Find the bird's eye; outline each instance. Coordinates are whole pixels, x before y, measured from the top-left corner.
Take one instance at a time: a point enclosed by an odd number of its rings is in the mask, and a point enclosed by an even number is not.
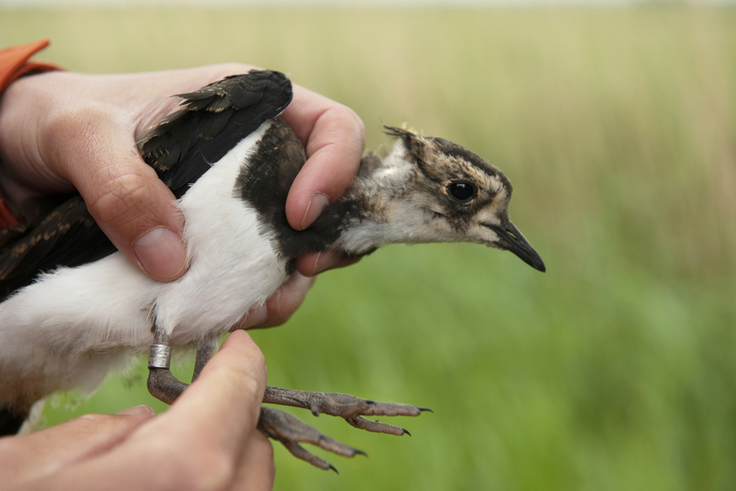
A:
[[[475,186],[469,183],[463,182],[456,182],[448,185],[447,189],[452,196],[461,202],[465,202],[469,200],[475,196],[476,192]]]

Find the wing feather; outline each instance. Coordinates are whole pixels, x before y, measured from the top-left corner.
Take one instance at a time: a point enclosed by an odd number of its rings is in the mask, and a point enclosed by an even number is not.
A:
[[[205,172],[213,162],[220,160],[235,144],[254,131],[264,122],[279,115],[290,104],[292,97],[291,83],[282,73],[273,71],[252,71],[247,74],[231,76],[191,93],[179,95],[183,100],[183,108],[160,122],[138,144],[139,151],[148,164],[154,168],[162,179],[177,197],[182,196],[190,184]]]
[[[183,100],[182,109],[160,120],[138,144],[140,154],[178,198],[215,162],[219,160],[234,146],[266,121],[279,115],[292,102],[291,82],[282,73],[270,71],[252,71],[246,74],[228,77],[189,94],[179,95]],[[115,248],[90,215],[80,195],[74,194],[65,199],[42,218],[34,223],[27,223],[0,233],[0,302],[16,290],[31,283],[40,273],[52,271],[61,266],[73,267],[95,261],[115,252]]]

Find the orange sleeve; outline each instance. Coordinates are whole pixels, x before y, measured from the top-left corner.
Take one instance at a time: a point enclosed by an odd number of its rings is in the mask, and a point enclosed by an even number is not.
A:
[[[57,70],[60,68],[49,63],[28,61],[31,56],[48,46],[49,40],[40,40],[23,45],[14,46],[0,50],[0,91],[4,90],[14,81],[21,76],[33,72],[41,72],[46,71]]]
[[[55,70],[60,68],[49,63],[29,61],[31,56],[48,46],[49,40],[40,40],[22,45],[14,46],[0,50],[0,93],[14,81],[25,74]],[[0,230],[16,226],[20,223],[20,219],[14,214],[5,201],[0,198]]]

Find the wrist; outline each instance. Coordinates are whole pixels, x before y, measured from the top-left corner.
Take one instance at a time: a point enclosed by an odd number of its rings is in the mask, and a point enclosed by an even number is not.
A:
[[[42,62],[29,61],[31,57],[37,52],[45,48],[49,44],[48,40],[41,40],[23,45],[15,46],[0,50],[0,96],[7,87],[19,78],[26,75],[60,69],[54,65]],[[6,163],[0,146],[0,231],[19,225],[22,219],[12,208],[9,201],[5,184],[6,180]],[[0,100],[0,113],[3,109],[3,105]]]

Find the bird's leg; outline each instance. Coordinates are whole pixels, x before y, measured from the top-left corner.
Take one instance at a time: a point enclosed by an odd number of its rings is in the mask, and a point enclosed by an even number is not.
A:
[[[153,396],[168,404],[172,404],[175,400],[189,385],[180,381],[170,372],[170,356],[171,350],[168,344],[168,334],[155,326],[154,331],[154,343],[151,347],[149,362],[148,390]],[[210,338],[203,341],[197,348],[194,371],[193,370],[192,383],[196,380],[205,365],[213,355],[216,343],[216,338]]]
[[[192,379],[192,383],[196,380],[207,362],[211,359],[214,353],[217,340],[215,337],[202,342],[198,347],[196,353],[195,364]]]
[[[370,431],[401,435],[409,432],[399,427],[365,419],[363,415],[375,416],[379,415],[390,416],[402,415],[416,416],[428,408],[401,404],[383,403],[356,398],[348,395],[331,393],[315,393],[271,387],[266,388],[263,402],[304,408],[308,409],[316,416],[321,413],[343,417],[353,426]],[[258,427],[265,435],[279,441],[296,457],[324,470],[337,470],[325,460],[311,453],[301,446],[298,442],[305,442],[342,456],[351,457],[364,452],[346,445],[323,434],[290,414],[274,408],[262,407]],[[151,347],[149,365],[148,389],[153,396],[171,405],[189,385],[178,380],[169,370],[171,349],[168,345],[169,337],[162,329],[154,327],[154,343]],[[208,339],[198,347],[192,381],[196,380],[206,363],[213,355],[216,339]]]
[[[149,374],[147,384],[149,392],[158,399],[168,404],[172,404],[176,399],[189,385],[178,380],[170,371],[170,367],[171,349],[168,345],[168,334],[156,326],[154,328],[154,344],[151,346],[148,366],[149,370]]]

